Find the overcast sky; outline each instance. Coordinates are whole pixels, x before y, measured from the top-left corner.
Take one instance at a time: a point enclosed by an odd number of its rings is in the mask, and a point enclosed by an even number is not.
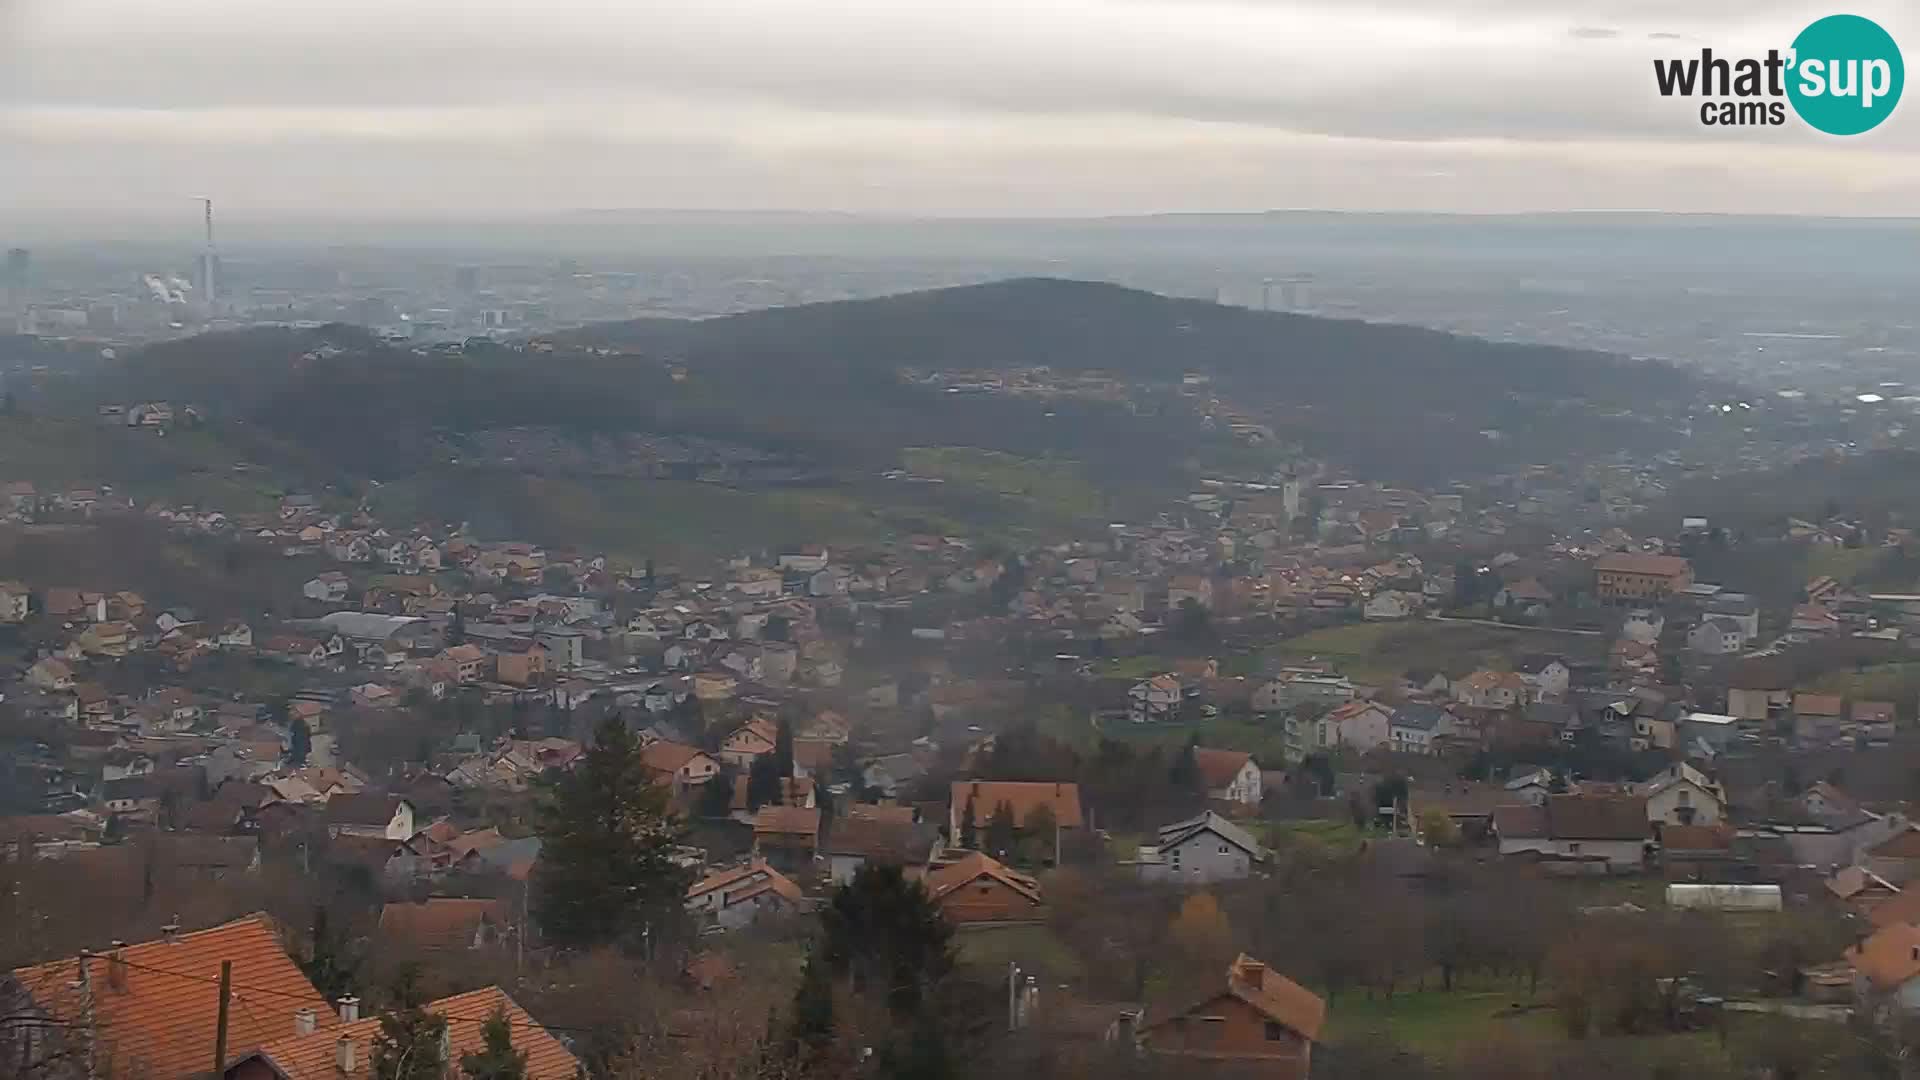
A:
[[[1068,214],[1296,208],[1492,211],[1610,209],[1857,214],[1920,214],[1920,101],[1908,101],[1880,131],[1847,140],[1822,137],[1800,126],[1729,131],[1700,127],[1694,106],[1653,94],[1650,59],[1714,49],[1737,55],[1785,46],[1811,19],[1843,9],[1877,18],[1911,51],[1920,47],[1920,10],[1909,0],[1852,0],[1842,8],[1790,0],[332,0],[0,0],[0,204],[36,213],[170,213],[188,197],[212,194],[226,213],[457,214],[588,208],[810,209],[923,214]]]

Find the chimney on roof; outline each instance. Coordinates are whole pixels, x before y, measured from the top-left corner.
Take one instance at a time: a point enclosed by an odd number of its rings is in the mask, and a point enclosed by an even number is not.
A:
[[[352,1038],[343,1034],[336,1041],[335,1063],[339,1072],[345,1075],[351,1075],[356,1069],[356,1047]]]
[[[1257,990],[1263,988],[1265,974],[1268,966],[1263,962],[1257,961],[1249,961],[1241,965],[1241,976],[1246,983]]]
[[[162,939],[166,944],[174,944],[178,942],[180,927],[177,914],[171,921],[161,927]]]
[[[125,942],[118,940],[113,940],[108,955],[108,985],[111,990],[125,993],[127,967],[121,952]]]
[[[359,999],[351,994],[338,999],[338,1009],[340,1018],[343,1023],[353,1023],[359,1019]]]
[[[310,1007],[303,1007],[294,1013],[294,1027],[296,1035],[304,1036],[314,1034],[317,1028],[317,1017],[315,1011]]]

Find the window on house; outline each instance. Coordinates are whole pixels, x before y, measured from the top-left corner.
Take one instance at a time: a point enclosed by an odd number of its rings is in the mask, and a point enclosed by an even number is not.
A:
[[[1269,1041],[1280,1041],[1286,1038],[1286,1030],[1283,1025],[1272,1021],[1267,1021],[1264,1026],[1265,1039]]]
[[[1579,854],[1581,851],[1581,844],[1578,842],[1570,842],[1568,845],[1568,850],[1570,854]]]
[[[1219,846],[1219,854],[1225,855],[1229,853],[1229,846],[1223,844]]]

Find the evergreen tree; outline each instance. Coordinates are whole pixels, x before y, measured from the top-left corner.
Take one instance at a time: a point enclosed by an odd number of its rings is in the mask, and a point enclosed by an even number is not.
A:
[[[803,968],[801,981],[796,991],[784,1047],[787,1058],[803,1073],[811,1071],[824,1062],[830,1052],[835,1035],[834,993],[829,965],[820,954],[822,950],[817,946],[809,954]]]
[[[525,1080],[527,1059],[525,1052],[515,1050],[512,1043],[512,1029],[503,1007],[497,1007],[484,1024],[482,1029],[484,1044],[483,1050],[462,1055],[460,1062],[461,1071],[472,1080]]]
[[[464,616],[456,603],[453,611],[446,635],[445,644],[449,648],[460,645],[465,643],[465,631]]]
[[[652,783],[638,747],[618,715],[606,718],[597,729],[595,743],[573,771],[548,782],[541,818],[542,852],[533,884],[535,914],[549,941],[564,949],[634,939],[649,930],[655,938],[681,928],[686,873],[669,859],[677,837],[668,819],[666,790]]]
[[[724,769],[701,787],[696,809],[697,815],[711,819],[727,818],[731,812],[734,783],[738,774],[730,767]]]
[[[1190,794],[1199,790],[1202,782],[1197,760],[1197,736],[1190,738],[1170,767],[1168,775],[1169,784],[1181,794]]]
[[[969,795],[964,807],[960,828],[960,835],[952,840],[960,847],[971,850],[977,850],[979,839],[974,799]]]
[[[754,758],[748,770],[746,797],[747,809],[751,813],[766,805],[778,804],[783,801],[783,784],[772,754],[763,754]]]
[[[794,776],[794,744],[793,727],[789,716],[783,712],[778,719],[776,727],[775,747],[771,755],[774,761],[777,776],[784,779]]]
[[[304,767],[308,762],[312,745],[311,729],[303,716],[294,720],[290,730],[287,758],[290,766],[295,768]]]
[[[989,853],[998,858],[1009,858],[1017,838],[1017,828],[1012,807],[1009,803],[1003,801],[996,806],[990,818],[986,831],[986,845]]]
[[[392,1007],[380,1017],[380,1030],[374,1041],[369,1062],[373,1080],[442,1080],[445,1066],[442,1042],[449,1021],[426,1010],[424,998],[419,989],[417,965],[409,964],[402,968],[394,986]]]
[[[324,906],[316,905],[313,910],[308,954],[301,967],[311,983],[329,1000],[335,1000],[352,992],[355,984],[355,972],[351,960],[343,954],[344,940],[331,928],[328,912]]]
[[[942,916],[921,883],[907,880],[899,867],[868,865],[859,870],[851,882],[837,890],[821,914],[824,954],[835,976],[848,979],[852,992],[883,999],[897,1016],[910,1015],[953,970],[952,927]]]
[[[1045,863],[1055,859],[1058,840],[1057,819],[1052,807],[1046,803],[1040,803],[1033,808],[1021,824],[1021,846],[1026,859],[1034,863]]]

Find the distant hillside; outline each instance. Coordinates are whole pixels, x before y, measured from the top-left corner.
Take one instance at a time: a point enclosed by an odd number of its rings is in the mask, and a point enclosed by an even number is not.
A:
[[[357,328],[260,329],[168,342],[107,362],[65,406],[90,413],[92,402],[162,399],[199,406],[210,437],[241,459],[302,484],[410,481],[458,462],[539,472],[582,471],[552,448],[502,461],[491,433],[533,429],[586,445],[630,433],[693,436],[756,450],[820,475],[869,478],[909,462],[910,447],[970,447],[1011,457],[923,491],[932,513],[959,496],[1008,495],[1016,508],[1062,503],[1048,496],[1069,475],[1073,512],[1096,516],[1115,494],[1184,491],[1200,469],[1271,465],[1271,451],[1248,449],[1198,413],[1209,397],[1273,426],[1279,439],[1383,478],[1419,481],[1466,478],[1512,465],[1671,445],[1682,425],[1674,419],[1713,387],[1670,366],[1555,348],[1498,344],[1420,329],[1251,311],[1079,281],[1025,279],[867,300],[776,309],[701,321],[646,320],[589,327],[559,335],[551,354],[492,346],[453,355],[384,346]],[[901,378],[900,371],[1038,368],[1119,375],[1140,388],[1125,401],[953,392]],[[1182,396],[1179,384],[1188,372],[1212,378],[1203,396]]]
[[[901,367],[937,370],[1047,366],[1066,371],[1096,370],[1172,383],[1189,371],[1214,376],[1245,401],[1275,410],[1287,437],[1381,475],[1431,478],[1437,473],[1469,473],[1506,464],[1665,444],[1673,437],[1664,417],[1712,392],[1711,384],[1669,365],[1546,346],[1501,344],[1424,329],[1258,311],[1154,295],[1111,285],[1051,279],[1022,279],[873,299],[772,309],[703,321],[646,320],[589,327],[562,336],[570,344],[614,346],[682,360],[695,371],[754,382],[751,393],[812,396],[820,388],[874,382]]]

